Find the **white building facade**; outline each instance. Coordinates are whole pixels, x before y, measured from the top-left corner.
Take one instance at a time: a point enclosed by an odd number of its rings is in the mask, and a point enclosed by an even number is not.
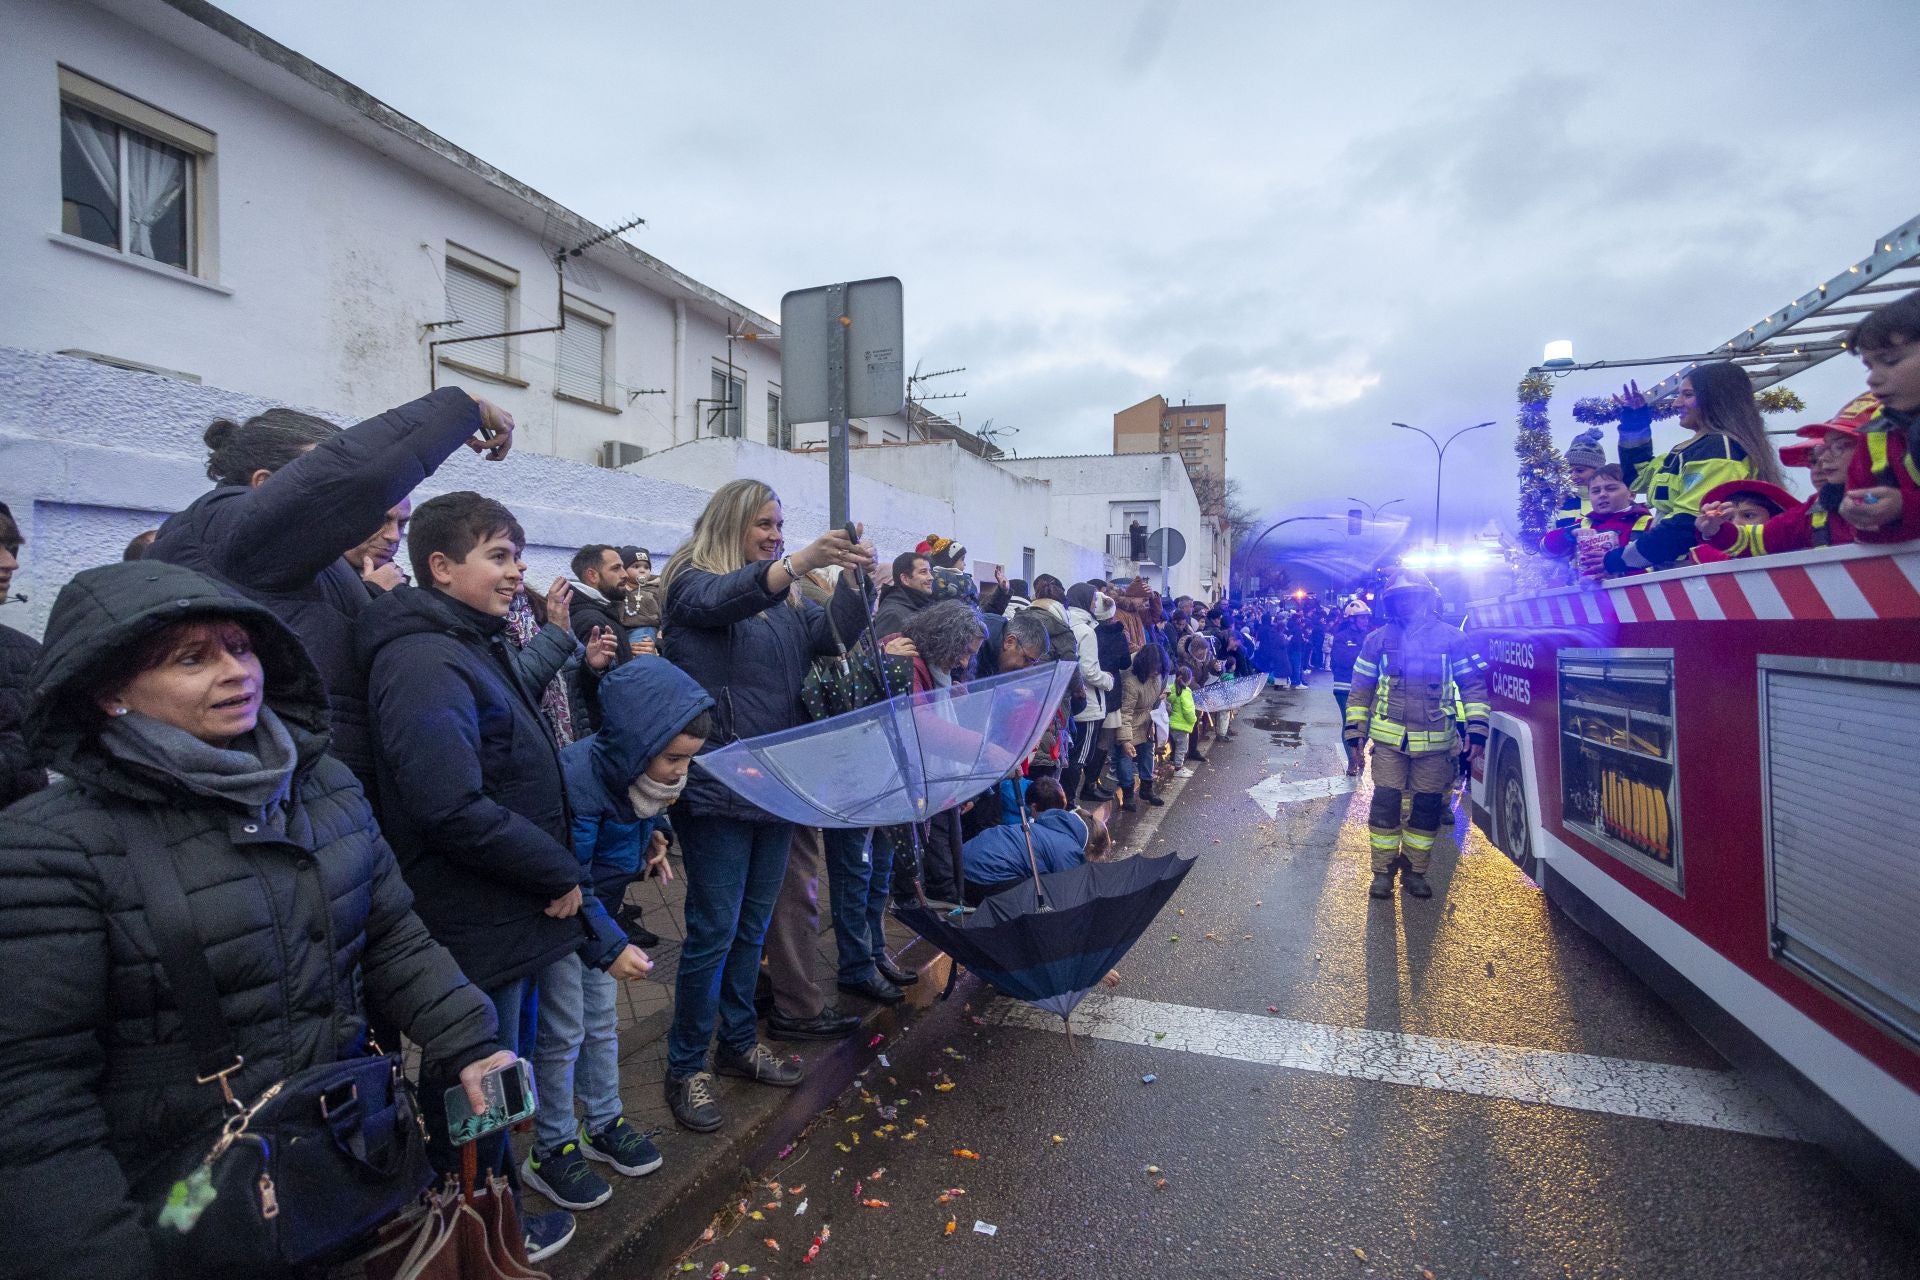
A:
[[[586,251],[559,280],[552,253],[600,234],[587,221],[302,57],[216,10],[152,0],[6,0],[6,40],[0,43],[0,98],[9,124],[0,138],[0,274],[10,283],[11,305],[0,314],[0,345],[78,353],[290,403],[369,414],[450,383],[503,405],[518,421],[524,447],[583,462],[618,463],[701,436],[721,434],[779,442],[778,324],[616,238]],[[461,340],[520,329],[517,337]]]
[[[1219,573],[1213,544],[1187,469],[1178,453],[1082,455],[1002,459],[997,465],[1011,472],[1049,483],[1053,534],[1069,543],[1103,548],[1107,577],[1132,574],[1137,567],[1169,595],[1213,599]],[[1137,520],[1150,531],[1164,527],[1177,531],[1186,543],[1186,554],[1176,566],[1137,565],[1127,532]]]

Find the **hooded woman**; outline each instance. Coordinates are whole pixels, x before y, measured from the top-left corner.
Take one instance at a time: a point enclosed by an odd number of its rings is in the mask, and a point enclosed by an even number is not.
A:
[[[9,1263],[22,1274],[149,1278],[160,1269],[141,1216],[190,1143],[210,1139],[224,1106],[218,1083],[199,1083],[172,975],[162,966],[138,857],[165,860],[157,874],[177,877],[241,1065],[224,1082],[244,1101],[306,1067],[365,1054],[369,1006],[389,1016],[432,1062],[457,1071],[478,1110],[480,1076],[512,1059],[498,1050],[493,1009],[413,914],[411,896],[353,775],[331,756],[325,686],[303,647],[273,613],[184,568],[143,560],[82,571],[59,593],[50,617],[27,726],[28,743],[63,779],[0,815],[0,957],[10,992],[0,1011],[0,1166],[17,1229]]]

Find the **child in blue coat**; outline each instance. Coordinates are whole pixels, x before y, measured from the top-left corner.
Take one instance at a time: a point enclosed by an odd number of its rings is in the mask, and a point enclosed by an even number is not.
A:
[[[573,816],[572,843],[590,889],[582,906],[589,936],[569,966],[573,982],[548,970],[541,988],[535,1070],[538,1099],[534,1145],[521,1170],[527,1182],[556,1203],[576,1211],[594,1207],[611,1198],[612,1188],[588,1163],[604,1163],[625,1176],[641,1176],[658,1169],[663,1159],[652,1142],[625,1123],[618,1088],[617,992],[619,980],[644,977],[652,964],[620,927],[617,917],[628,888],[650,864],[668,879],[666,810],[682,792],[692,758],[709,737],[712,700],[697,682],[662,657],[639,654],[609,674],[598,686],[602,728],[560,751],[561,772]],[[585,1114],[583,1126],[574,1114],[576,1096]]]

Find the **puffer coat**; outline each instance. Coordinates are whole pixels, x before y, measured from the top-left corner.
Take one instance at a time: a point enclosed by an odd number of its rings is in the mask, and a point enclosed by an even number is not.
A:
[[[30,674],[40,652],[40,644],[24,634],[5,626],[0,626],[0,809],[47,784],[45,772],[31,760],[25,741],[23,729],[30,686]]]
[[[208,1141],[222,1106],[217,1087],[197,1084],[175,996],[162,968],[115,811],[145,826],[172,849],[244,1068],[231,1078],[236,1094],[249,1099],[298,1069],[359,1051],[370,1005],[401,1027],[432,1061],[458,1067],[496,1051],[494,1012],[413,914],[411,898],[352,773],[329,756],[325,700],[319,675],[291,633],[268,611],[179,566],[142,561],[84,571],[64,588],[52,612],[27,727],[29,745],[64,778],[0,814],[0,967],[8,988],[0,1007],[0,1182],[13,1232],[0,1273],[44,1276],[150,1278],[156,1268],[129,1188],[186,1143]],[[246,809],[192,792],[168,775],[119,760],[100,747],[98,713],[83,693],[147,634],[196,615],[235,617],[252,631],[265,670],[265,698],[291,733],[298,754],[283,836],[275,836]]]
[[[843,638],[850,647],[866,632],[866,601],[846,574],[832,597],[833,622],[824,608],[804,599],[797,610],[767,590],[767,575],[774,561],[761,561],[724,574],[689,567],[681,571],[667,588],[663,608],[664,656],[694,678],[714,701],[714,733],[708,751],[735,740],[790,729],[807,719],[799,696],[814,657],[837,655]],[[779,821],[741,798],[696,764],[690,775],[682,802],[691,814],[766,822]]]
[[[163,524],[146,558],[193,568],[227,584],[273,611],[299,638],[317,666],[330,705],[334,737],[332,752],[369,787],[374,777],[365,673],[356,657],[354,635],[370,595],[360,575],[341,557],[380,527],[385,512],[415,488],[481,427],[477,404],[458,388],[444,388],[342,431],[282,468],[259,487],[228,485],[213,489]]]

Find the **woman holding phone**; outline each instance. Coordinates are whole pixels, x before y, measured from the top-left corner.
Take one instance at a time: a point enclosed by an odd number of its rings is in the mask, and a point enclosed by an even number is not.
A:
[[[0,814],[0,963],[9,993],[0,1009],[0,1180],[16,1222],[9,1262],[22,1274],[147,1279],[160,1269],[142,1215],[152,1202],[137,1188],[218,1126],[223,1089],[198,1080],[171,974],[161,961],[133,845],[172,863],[242,1065],[225,1081],[237,1099],[250,1100],[301,1069],[367,1054],[367,1014],[377,1007],[434,1061],[454,1069],[477,1111],[484,1074],[514,1061],[497,1047],[493,1009],[413,913],[411,896],[352,773],[328,754],[329,724],[322,680],[304,649],[272,612],[180,567],[143,560],[82,571],[61,592],[51,612],[26,728],[29,747],[63,779]]]

